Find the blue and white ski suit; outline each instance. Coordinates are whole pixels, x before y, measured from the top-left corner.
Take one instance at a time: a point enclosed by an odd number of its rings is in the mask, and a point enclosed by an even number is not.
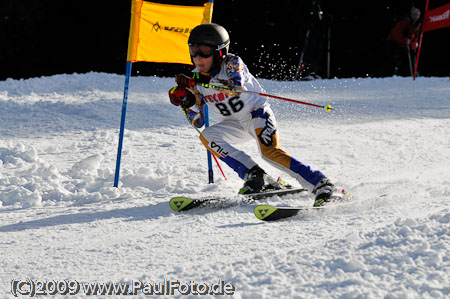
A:
[[[245,142],[252,138],[256,141],[262,158],[272,165],[294,177],[303,187],[311,189],[323,178],[324,174],[299,161],[280,148],[277,130],[277,123],[273,112],[265,97],[255,94],[244,93],[232,94],[211,88],[196,86],[200,105],[192,107],[188,112],[192,120],[197,114],[197,118],[203,112],[202,105],[207,104],[209,109],[221,117],[219,122],[203,130],[200,136],[202,143],[215,155],[223,161],[236,172],[243,180],[248,171],[257,164],[252,158],[242,151],[231,145]],[[229,53],[222,63],[219,71],[212,74],[210,84],[219,85],[227,84],[239,89],[262,93],[266,93],[255,77],[251,74],[241,58]]]

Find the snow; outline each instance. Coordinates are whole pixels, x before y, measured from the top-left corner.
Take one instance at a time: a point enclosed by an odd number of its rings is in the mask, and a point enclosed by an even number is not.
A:
[[[302,214],[290,219],[269,223],[254,218],[252,204],[239,204],[235,194],[243,182],[222,162],[228,180],[224,180],[215,165],[215,184],[207,184],[206,153],[198,138],[198,133],[187,124],[182,113],[168,102],[167,92],[174,84],[173,78],[135,77],[131,79],[119,188],[113,188],[124,80],[124,76],[101,73],[89,73],[0,81],[0,233],[2,297],[11,297],[11,281],[31,279],[39,281],[58,280],[85,282],[142,282],[159,283],[165,280],[212,284],[222,281],[235,286],[234,298],[442,298],[450,296],[450,209],[448,205],[450,197],[450,137],[450,81],[446,78],[374,78],[318,80],[307,82],[285,82],[261,80],[268,93],[334,107],[332,112],[277,100],[270,100],[277,117],[282,147],[299,159],[322,171],[354,195],[352,203]],[[236,205],[226,208],[204,208],[182,213],[173,212],[168,205],[169,198],[181,195],[199,197],[211,195],[228,196]],[[312,205],[312,196],[289,196],[262,201],[277,205]],[[274,177],[281,176],[291,184],[296,182],[257,157],[257,161]],[[249,142],[240,147],[253,155],[258,155],[254,142]],[[84,297],[83,291],[79,292],[70,298]],[[147,297],[138,292],[136,298]]]

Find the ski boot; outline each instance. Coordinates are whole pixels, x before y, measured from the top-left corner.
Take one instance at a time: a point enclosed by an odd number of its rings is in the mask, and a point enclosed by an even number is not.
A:
[[[282,189],[282,186],[278,183],[271,177],[261,168],[257,165],[250,169],[245,176],[245,181],[244,186],[240,189],[239,194],[250,194],[278,190]]]
[[[331,201],[332,198],[334,193],[335,193],[336,189],[334,185],[328,178],[325,177],[324,176],[314,188],[312,191],[313,194],[315,194],[315,198],[314,207],[318,207],[323,205],[330,201]]]

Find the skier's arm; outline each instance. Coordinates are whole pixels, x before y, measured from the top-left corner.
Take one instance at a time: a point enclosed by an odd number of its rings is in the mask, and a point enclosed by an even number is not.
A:
[[[245,71],[244,73],[245,66],[243,61],[240,57],[234,56],[235,57],[230,57],[226,62],[226,69],[227,75],[229,79],[229,85],[231,85],[231,87],[246,89],[247,88],[244,88],[246,79],[245,76]]]
[[[396,42],[404,47],[407,47],[409,40],[409,36],[407,36],[406,31],[407,31],[408,23],[406,20],[402,20],[398,22],[397,22],[393,29],[391,33],[391,35]]]
[[[194,106],[190,107],[192,108],[185,109],[186,115],[190,121],[195,127],[199,128],[203,127],[204,123],[205,123],[204,118],[204,105],[203,105],[199,107],[196,105]]]

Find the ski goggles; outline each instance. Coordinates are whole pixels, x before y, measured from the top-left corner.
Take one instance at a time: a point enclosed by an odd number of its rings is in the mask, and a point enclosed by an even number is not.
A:
[[[198,55],[203,58],[207,58],[211,57],[214,53],[214,49],[209,46],[203,45],[192,45],[194,46],[189,46],[189,48],[190,56],[193,58],[197,57]]]

